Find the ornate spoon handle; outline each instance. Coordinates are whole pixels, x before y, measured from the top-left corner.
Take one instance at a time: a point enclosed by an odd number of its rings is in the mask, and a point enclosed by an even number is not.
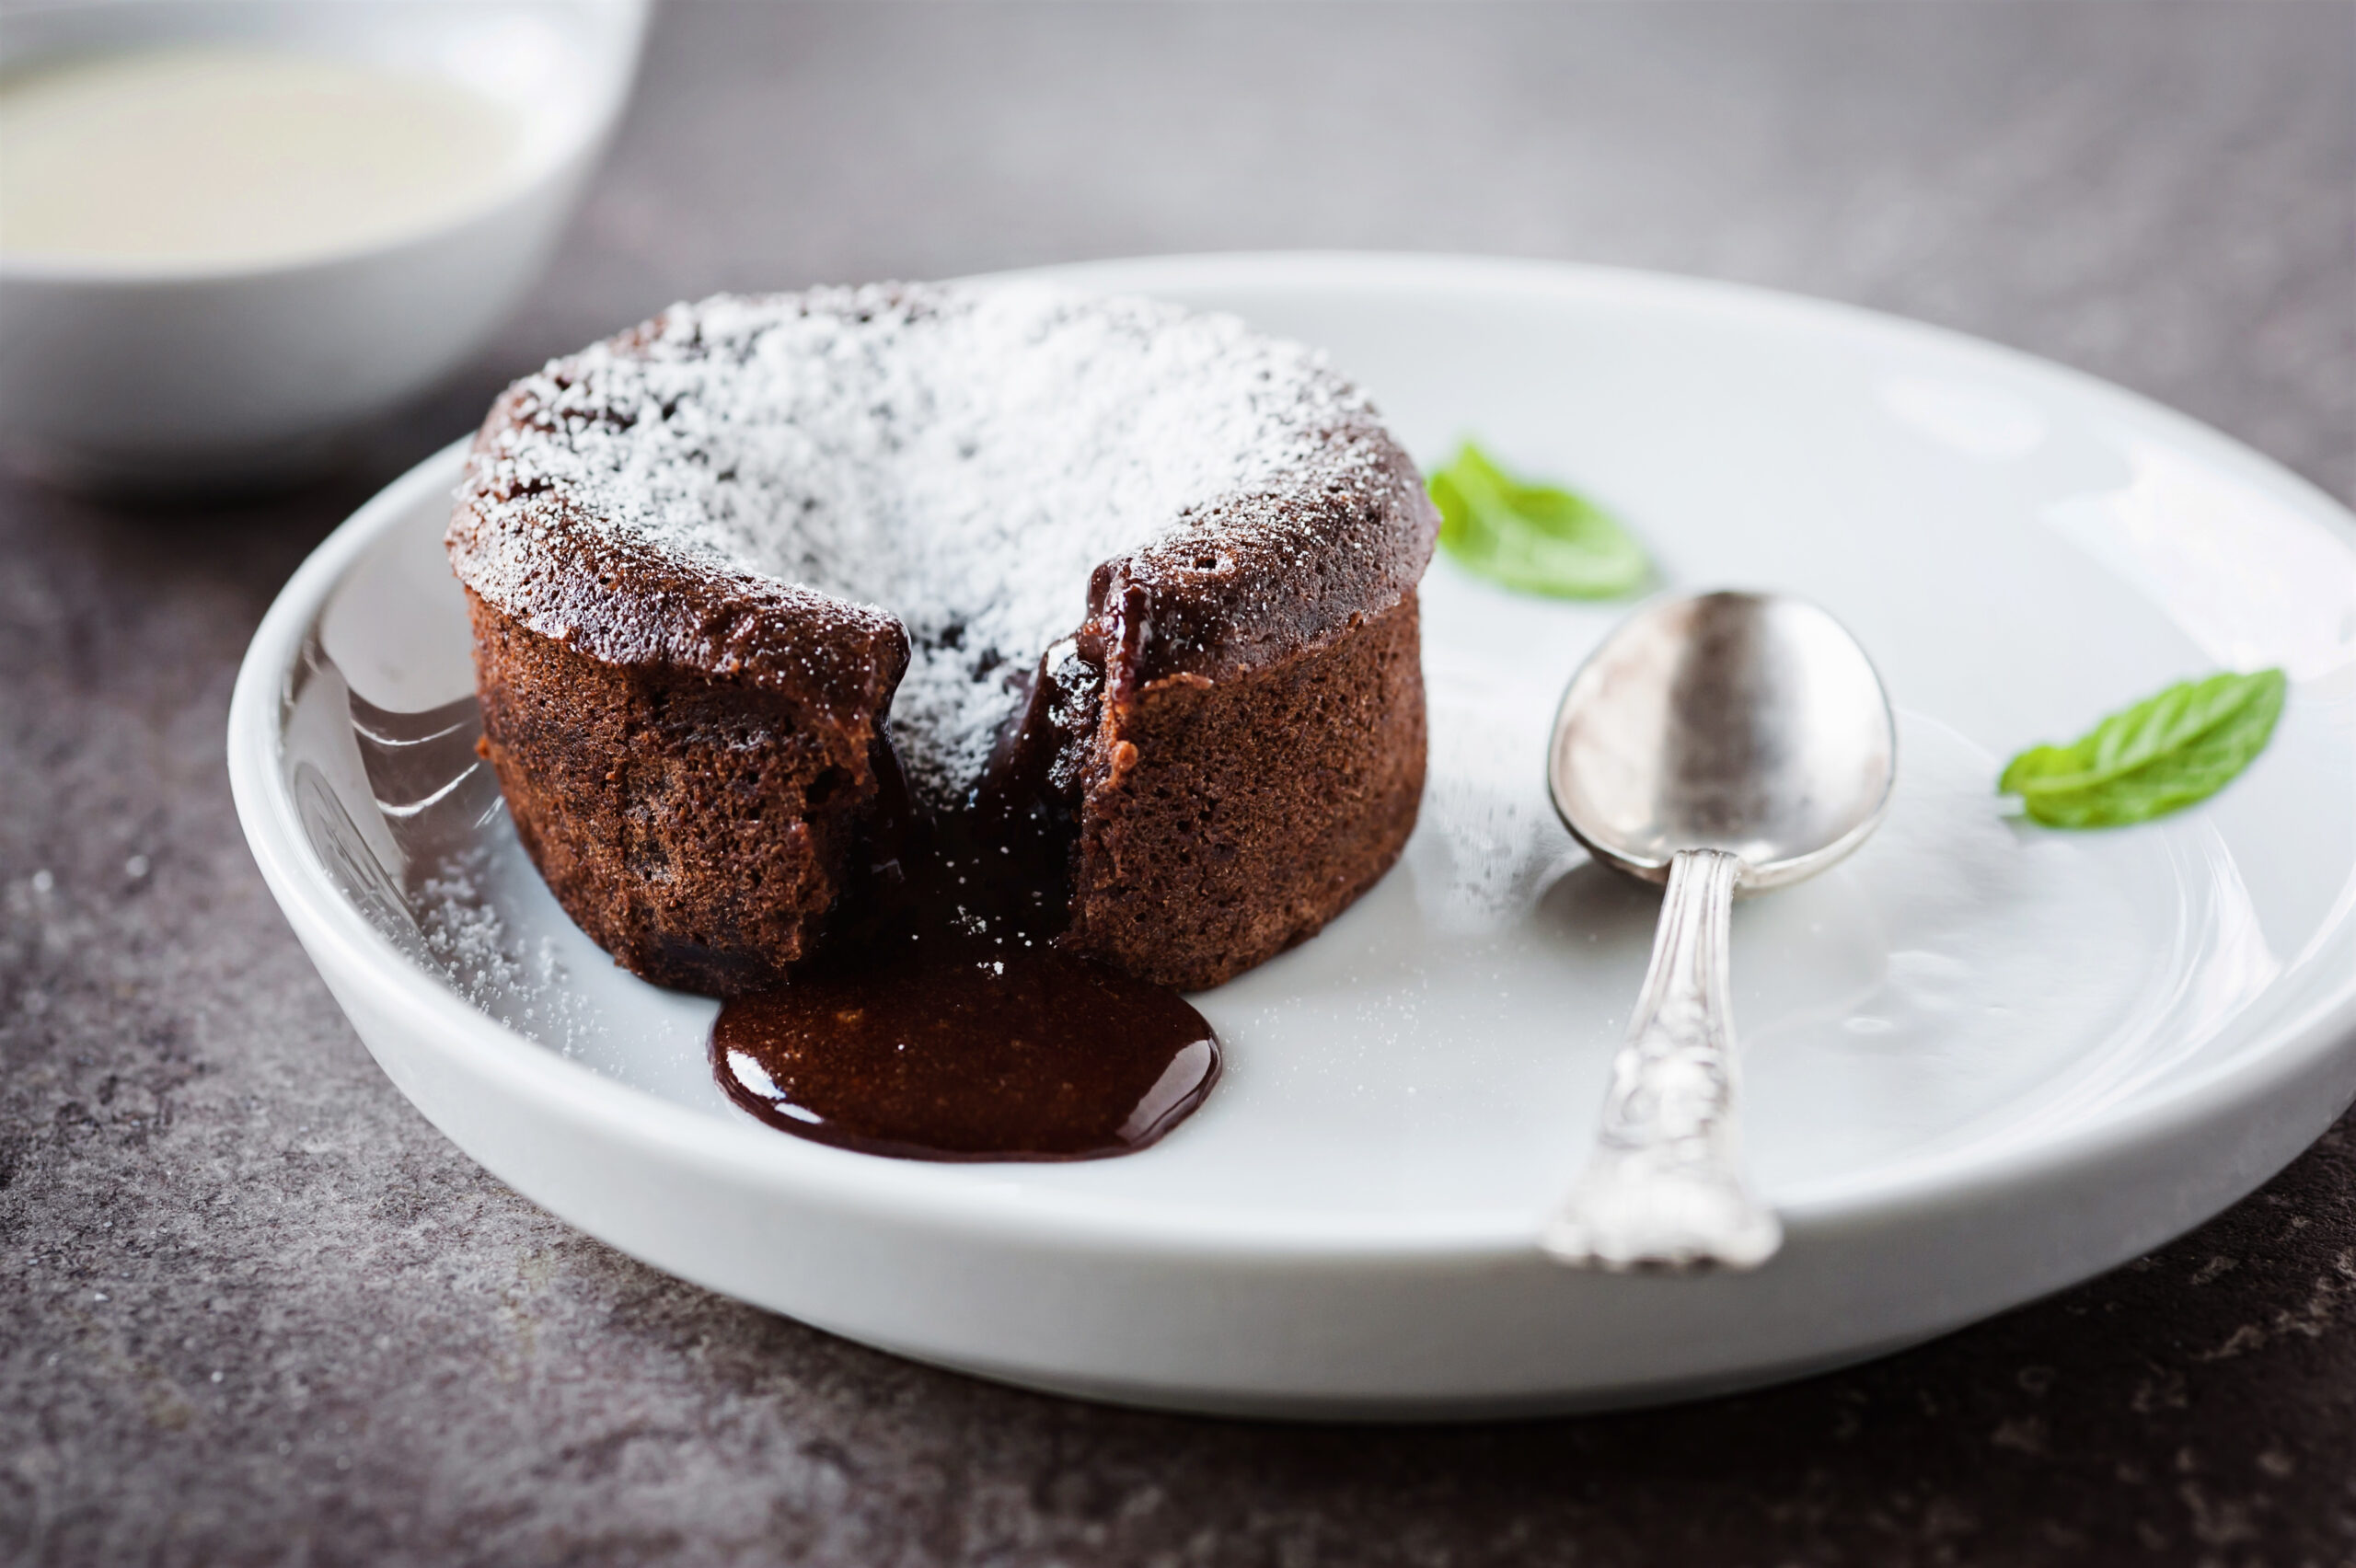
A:
[[[1616,1055],[1600,1133],[1588,1166],[1540,1235],[1542,1251],[1561,1262],[1618,1272],[1641,1268],[1756,1267],[1774,1253],[1783,1237],[1777,1217],[1753,1197],[1740,1176],[1728,958],[1731,902],[1741,862],[1729,851],[1683,850],[1674,857],[1647,976],[1625,1042]]]

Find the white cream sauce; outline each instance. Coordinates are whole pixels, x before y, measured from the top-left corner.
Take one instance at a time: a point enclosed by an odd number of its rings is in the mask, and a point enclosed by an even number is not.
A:
[[[262,266],[358,249],[431,228],[490,201],[517,169],[524,141],[520,118],[509,108],[454,83],[280,50],[191,47],[91,57],[0,75],[0,254],[14,259],[171,266]]]

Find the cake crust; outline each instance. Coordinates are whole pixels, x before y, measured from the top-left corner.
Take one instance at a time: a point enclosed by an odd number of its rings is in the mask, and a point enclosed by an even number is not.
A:
[[[756,988],[807,953],[843,886],[866,803],[876,794],[874,732],[869,726],[814,723],[805,709],[753,682],[723,682],[670,665],[613,663],[531,631],[468,592],[485,755],[492,764],[523,845],[569,917],[627,968],[659,984],[724,997]]]
[[[1395,860],[1415,824],[1426,766],[1416,599],[1412,592],[1390,608],[1220,683],[1185,673],[1148,683],[1113,714],[1091,755],[1080,813],[1068,944],[1136,975],[1190,991],[1221,984],[1313,934],[1377,882]]]

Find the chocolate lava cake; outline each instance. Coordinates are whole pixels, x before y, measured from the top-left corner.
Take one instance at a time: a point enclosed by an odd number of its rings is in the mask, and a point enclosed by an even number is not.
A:
[[[1426,763],[1415,593],[1438,525],[1416,471],[1362,395],[1306,348],[1256,334],[1231,317],[1029,285],[888,285],[687,304],[514,385],[497,401],[473,446],[446,542],[471,613],[485,742],[523,843],[569,915],[624,965],[655,983],[730,997],[775,983],[798,961],[858,940],[858,911],[917,836],[972,850],[974,881],[1030,866],[1063,948],[1172,987],[1213,986],[1320,929],[1392,864],[1414,825]]]

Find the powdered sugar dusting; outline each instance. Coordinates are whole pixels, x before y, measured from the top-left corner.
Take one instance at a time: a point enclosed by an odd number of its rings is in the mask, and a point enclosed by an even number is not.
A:
[[[549,935],[529,943],[511,932],[492,895],[491,846],[479,839],[448,851],[412,888],[408,902],[427,957],[457,992],[479,1009],[572,1057],[603,1030],[593,1003],[573,985]]]
[[[533,428],[502,430],[488,455],[505,495],[563,491],[579,524],[723,572],[750,572],[884,610],[907,627],[912,657],[891,712],[895,739],[915,785],[940,802],[955,800],[977,774],[1041,652],[1082,622],[1089,574],[1099,562],[1183,535],[1221,502],[1276,490],[1317,455],[1324,432],[1371,416],[1364,398],[1304,347],[1256,335],[1237,320],[1141,300],[1103,300],[1036,285],[884,286],[676,306],[638,340],[596,346],[524,384]]]

